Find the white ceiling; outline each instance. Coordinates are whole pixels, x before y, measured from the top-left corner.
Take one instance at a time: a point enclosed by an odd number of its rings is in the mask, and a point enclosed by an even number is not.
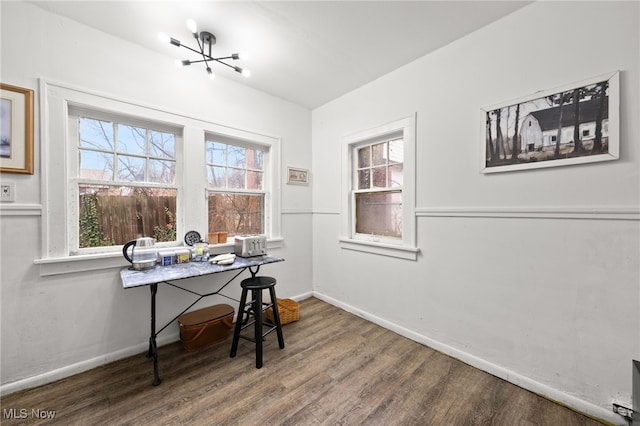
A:
[[[44,9],[61,15],[168,56],[167,66],[173,66],[174,59],[197,59],[192,52],[159,41],[157,34],[163,32],[192,47],[196,47],[196,43],[186,25],[186,19],[193,18],[200,29],[213,33],[218,38],[213,56],[227,56],[238,51],[250,54],[248,61],[235,61],[236,65],[251,69],[251,75],[248,79],[218,64],[211,68],[217,75],[231,79],[311,109],[315,108],[476,30],[530,3],[516,1],[228,1],[37,1],[31,2]],[[204,64],[193,64],[200,67],[205,74]]]

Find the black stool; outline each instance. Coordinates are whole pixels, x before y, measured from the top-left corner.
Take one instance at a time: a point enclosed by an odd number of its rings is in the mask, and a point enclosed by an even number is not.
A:
[[[239,339],[242,338],[256,343],[256,368],[262,368],[263,348],[263,338],[276,329],[280,350],[285,347],[281,326],[280,318],[277,306],[275,290],[276,279],[265,276],[255,276],[245,279],[241,282],[242,291],[234,333],[230,355],[232,358],[236,356]],[[253,338],[241,334],[242,330],[252,325],[254,325],[254,334]],[[262,296],[262,290],[269,289],[271,303],[263,303]],[[273,322],[269,321],[264,312],[268,308],[273,308]],[[250,289],[252,301],[247,302],[247,294]],[[269,327],[267,331],[263,333],[263,326]],[[252,321],[249,320],[253,317]]]

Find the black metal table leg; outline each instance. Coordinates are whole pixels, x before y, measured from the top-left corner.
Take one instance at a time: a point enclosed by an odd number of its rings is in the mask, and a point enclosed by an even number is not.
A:
[[[158,386],[161,382],[159,377],[158,366],[158,354],[156,338],[156,302],[157,284],[150,284],[151,298],[151,329],[149,343],[149,350],[147,356],[149,357],[153,357],[153,365],[154,375],[153,386]]]
[[[249,270],[253,279],[255,279],[257,274],[258,273],[260,269],[260,265],[257,265],[255,271],[251,268],[253,267],[248,267]]]

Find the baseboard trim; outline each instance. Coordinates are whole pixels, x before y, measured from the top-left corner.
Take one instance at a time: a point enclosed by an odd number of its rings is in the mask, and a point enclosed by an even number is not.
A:
[[[513,384],[596,419],[620,426],[627,426],[626,421],[620,416],[608,410],[553,388],[507,369],[428,337],[417,333],[328,296],[314,290],[313,296],[330,304],[363,318],[400,335],[427,346]]]
[[[314,296],[314,292],[312,291],[308,291],[310,292],[303,293],[299,295],[290,297],[291,299],[295,301],[299,301],[307,299]]]
[[[106,364],[121,359],[131,356],[143,353],[148,350],[148,341],[137,345],[126,348],[63,367],[47,372],[8,383],[0,385],[0,396],[4,396],[19,391],[32,388],[50,383]],[[162,337],[158,337],[157,342],[159,347],[179,340],[179,333],[173,333]],[[152,383],[152,371],[150,367],[149,374],[149,382]]]

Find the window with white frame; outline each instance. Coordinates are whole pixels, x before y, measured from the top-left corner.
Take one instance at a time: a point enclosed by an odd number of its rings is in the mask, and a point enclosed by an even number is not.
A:
[[[100,248],[123,245],[128,241],[141,236],[152,236],[159,242],[173,242],[177,240],[176,227],[177,212],[176,203],[178,190],[176,184],[176,144],[180,137],[179,129],[164,125],[86,108],[71,106],[69,110],[69,135],[72,139],[68,174],[70,199],[74,201],[73,222],[70,226],[70,247],[72,252],[95,252]]]
[[[354,146],[353,165],[354,173],[353,178],[353,204],[355,208],[354,235],[386,237],[393,239],[402,239],[403,147],[402,134],[397,134],[378,142]]]
[[[280,177],[280,138],[225,126],[52,82],[41,80],[42,151],[43,225],[43,245],[41,259],[35,259],[43,276],[121,266],[122,243],[141,236],[155,237],[161,246],[181,246],[186,231],[197,230],[205,238],[210,222],[212,228],[219,226],[230,232],[259,232],[267,235],[270,248],[280,245],[280,193],[276,190]],[[225,216],[236,227],[232,229],[225,220],[216,222]]]
[[[342,224],[343,236],[340,240],[341,248],[362,251],[415,260],[417,256],[415,229],[415,156],[414,119],[411,117],[347,136],[343,140],[343,195],[345,199],[342,212]]]
[[[265,179],[265,161],[268,155],[268,147],[250,143],[218,135],[211,134],[206,137],[206,159],[208,194],[208,225],[209,233],[226,232],[228,236],[247,234],[265,234],[265,212],[266,202]]]

